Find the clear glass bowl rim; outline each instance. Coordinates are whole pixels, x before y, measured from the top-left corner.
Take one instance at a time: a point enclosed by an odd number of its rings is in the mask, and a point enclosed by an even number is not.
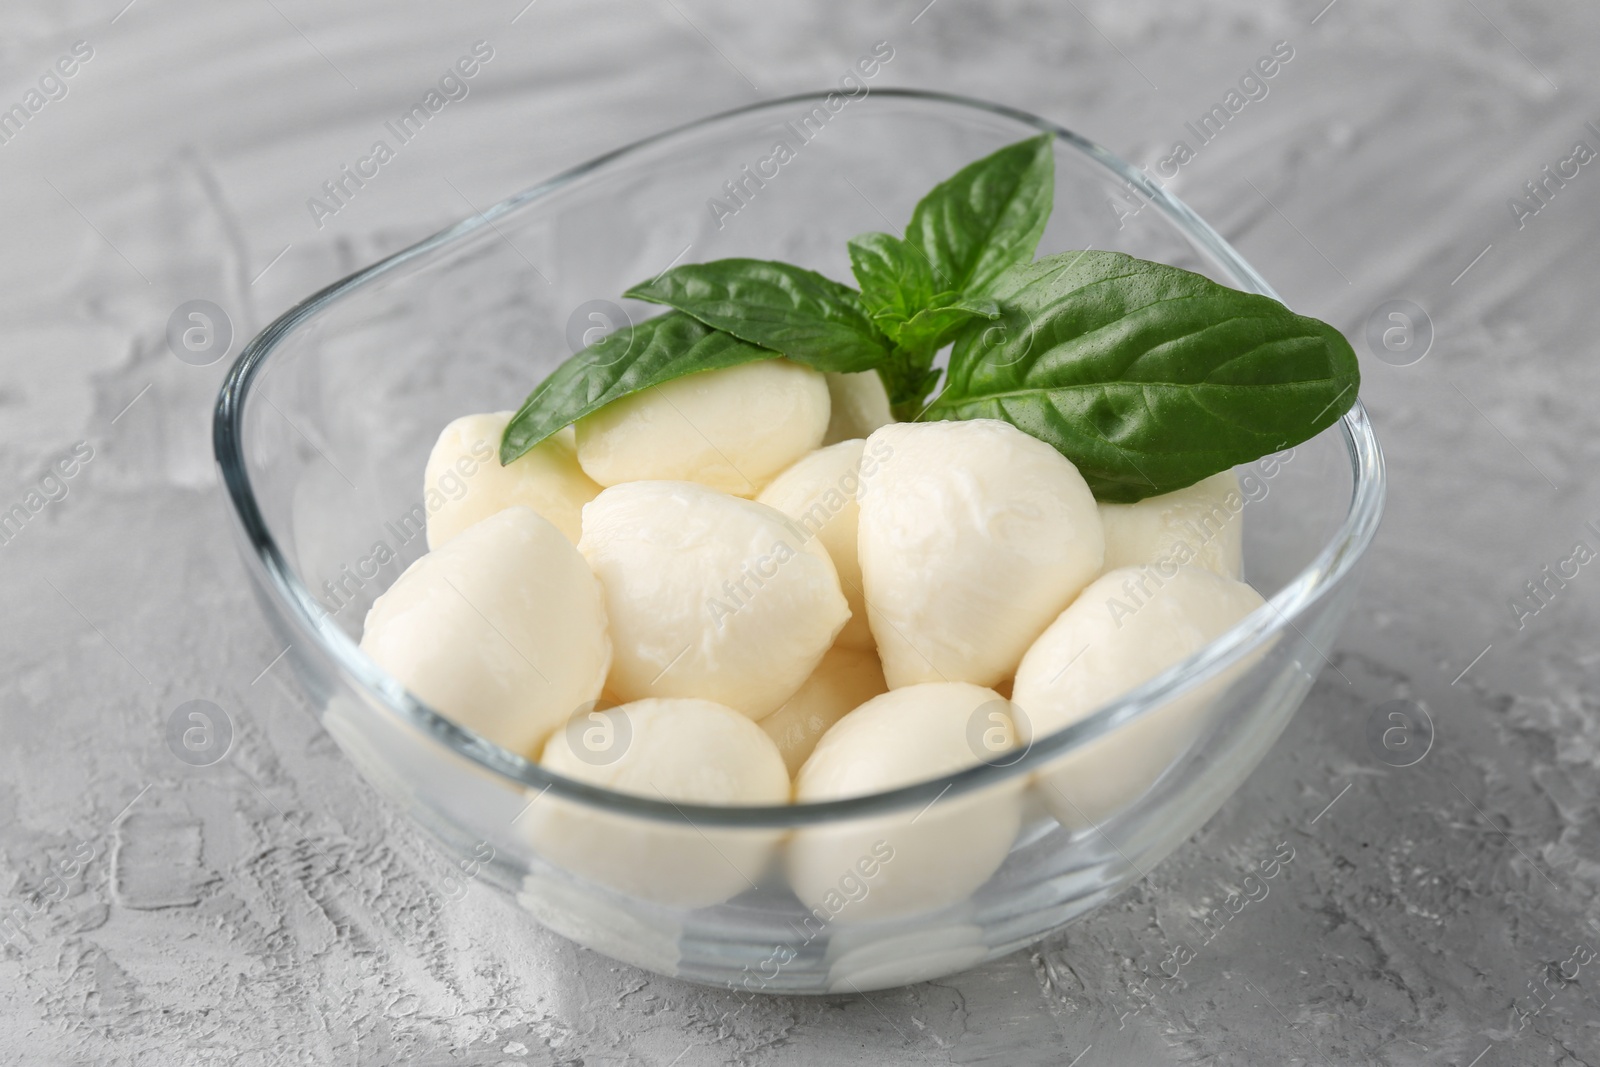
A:
[[[244,457],[243,420],[249,393],[279,345],[292,331],[331,305],[412,260],[491,225],[499,218],[654,144],[742,116],[799,103],[824,101],[828,90],[763,101],[714,114],[637,140],[547,179],[332,284],[300,301],[263,329],[243,349],[223,382],[213,414],[213,448],[234,517],[249,547],[246,560],[289,619],[329,656],[347,683],[371,701],[509,785],[546,791],[586,806],[644,819],[755,829],[787,829],[909,809],[1034,772],[1045,763],[1135,719],[1236,664],[1285,629],[1348,575],[1371,543],[1381,518],[1386,482],[1382,451],[1359,399],[1338,425],[1352,466],[1353,489],[1348,510],[1337,531],[1313,560],[1262,607],[1202,650],[1078,722],[1034,741],[1020,757],[878,793],[825,802],[741,807],[678,804],[610,790],[562,777],[457,725],[412,695],[361,651],[357,643],[329,621],[315,598],[294,574],[267,527],[255,498]],[[1132,165],[1071,130],[1020,109],[955,94],[900,88],[879,88],[871,96],[905,99],[989,113],[1053,135],[1138,190],[1197,246],[1255,291],[1279,299],[1269,284],[1206,222]]]

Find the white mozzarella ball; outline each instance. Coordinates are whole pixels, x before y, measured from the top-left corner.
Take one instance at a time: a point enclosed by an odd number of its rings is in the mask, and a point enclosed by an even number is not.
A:
[[[875,370],[851,373],[829,372],[825,374],[831,402],[831,413],[823,444],[827,445],[850,439],[866,437],[879,428],[894,421],[887,392],[882,379]]]
[[[581,419],[576,425],[577,458],[586,474],[604,487],[639,480],[677,480],[698,482],[739,496],[753,497],[778,473],[821,443],[830,415],[829,389],[821,372],[781,359],[771,359],[688,375],[622,398]]]
[[[846,714],[888,689],[875,652],[836,646],[826,655],[800,689],[778,710],[762,719],[759,725],[777,744],[791,775],[796,774],[824,733]]]
[[[1107,573],[1083,591],[1027,652],[1016,676],[1013,699],[1022,712],[1017,723],[1026,740],[1052,733],[1085,718],[1115,698],[1194,654],[1265,603],[1249,585],[1197,567],[1179,566],[1164,575],[1155,568],[1126,568]],[[1144,793],[1198,735],[1210,704],[1240,670],[1236,669],[1051,763],[1038,777],[1043,801],[1063,824],[1075,828],[1095,825]]]
[[[965,681],[990,687],[1010,677],[1028,646],[1071,599],[1100,572],[1105,544],[1094,498],[1077,469],[1055,449],[1002,421],[969,421],[890,424],[868,438],[867,454],[879,456],[877,469],[862,472],[858,550],[870,623],[891,688],[929,681]]]
[[[530,754],[556,725],[600,693],[612,658],[600,586],[576,549],[556,527],[526,507],[512,507],[492,515],[413,563],[375,603],[366,617],[361,647],[380,665],[426,703],[459,724],[513,751]]]
[[[555,773],[585,783],[654,800],[703,805],[778,805],[788,803],[791,782],[775,743],[751,720],[725,706],[699,699],[649,699],[576,716],[550,736],[540,763]],[[522,821],[529,839],[545,858],[573,873],[629,894],[681,907],[712,905],[749,888],[766,870],[780,832],[744,830],[611,814],[548,794],[532,803]]]
[[[435,550],[472,525],[508,507],[527,506],[551,522],[574,544],[581,534],[581,508],[601,490],[584,472],[578,463],[572,429],[562,430],[505,467],[498,460],[499,442],[513,412],[500,412],[465,416],[450,423],[440,435],[429,456],[424,477],[428,547]]]
[[[910,929],[881,930],[874,927],[845,927],[835,930],[829,939],[827,953],[829,959],[828,990],[833,993],[851,993],[908,986],[966,970],[982,962],[990,954],[983,928],[970,921],[971,915],[960,915],[935,923],[918,922]]]
[[[824,923],[892,917],[936,910],[965,900],[1001,866],[1020,827],[1023,778],[1014,778],[997,785],[934,800],[931,804],[884,815],[795,830],[787,855],[788,878],[802,904]],[[892,690],[850,712],[825,734],[796,777],[796,802],[816,802],[870,794],[946,775],[1002,755],[1016,743],[1008,703],[993,690],[965,683],[928,683]]]
[[[817,536],[834,564],[852,616],[836,642],[850,648],[874,649],[875,645],[867,620],[857,548],[858,506],[856,499],[863,467],[870,473],[876,466],[876,456],[864,457],[865,440],[844,441],[808,454],[778,476],[756,499],[788,515],[809,534]]]
[[[1194,564],[1235,580],[1242,575],[1242,534],[1244,501],[1237,476],[1230,470],[1212,476],[1186,488],[1129,504],[1101,503],[1099,507],[1105,538],[1105,571],[1127,567]]]
[[[822,546],[776,509],[689,482],[632,482],[606,489],[584,509],[584,534],[579,546],[603,587],[615,657],[607,688],[625,701],[651,697],[697,697],[718,701],[756,720],[778,709],[807,679],[850,615],[833,565]]]
[[[630,898],[613,892],[599,892],[593,884],[555,867],[535,863],[523,880],[515,901],[546,928],[579,945],[641,969],[665,975],[677,974],[687,913],[673,908],[641,908]],[[554,982],[563,965],[554,953],[545,960]]]

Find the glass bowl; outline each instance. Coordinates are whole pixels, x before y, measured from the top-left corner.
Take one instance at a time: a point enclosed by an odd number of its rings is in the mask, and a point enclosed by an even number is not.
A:
[[[440,428],[461,414],[509,409],[599,327],[657,312],[617,294],[677,262],[739,256],[786,259],[847,280],[846,239],[868,230],[897,230],[923,192],[970,161],[1041,130],[1056,135],[1056,205],[1040,254],[1093,246],[1182,266],[1239,289],[1273,295],[1267,283],[1203,221],[1130,165],[1066,129],[1019,111],[943,94],[860,89],[763,102],[648,138],[545,181],[320,291],[282,315],[249,343],[228,375],[215,410],[214,443],[252,583],[311,707],[360,772],[434,836],[460,873],[500,887],[546,926],[589,948],[658,973],[749,992],[816,993],[882,988],[941,976],[1017,950],[1097,907],[1144,874],[1212,815],[1274,743],[1321,667],[1352,600],[1358,563],[1376,531],[1385,490],[1381,452],[1360,404],[1320,437],[1240,470],[1248,577],[1270,602],[1201,652],[1067,729],[1036,739],[1025,752],[891,792],[827,803],[761,808],[704,807],[618,793],[564,779],[441,718],[358,650],[361,623],[374,598],[425,551],[423,465]],[[1062,811],[1042,783],[1090,776],[1115,762],[1126,770],[1099,782],[1089,806]]]

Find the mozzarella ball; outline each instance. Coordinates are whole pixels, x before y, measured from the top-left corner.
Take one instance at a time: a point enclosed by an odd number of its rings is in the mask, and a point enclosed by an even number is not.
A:
[[[1105,535],[1105,570],[1163,564],[1167,566],[1192,564],[1236,580],[1242,573],[1242,534],[1244,501],[1237,476],[1230,470],[1212,476],[1186,488],[1130,504],[1103,503],[1098,505]]]
[[[1020,827],[1023,777],[890,814],[797,829],[786,854],[790,883],[803,905],[824,922],[849,922],[914,914],[940,909],[966,899],[1001,866]],[[953,773],[1006,752],[1016,741],[1008,703],[993,690],[965,683],[930,683],[896,689],[874,698],[845,716],[825,734],[796,777],[796,802],[814,802],[866,795]]]
[[[581,419],[576,425],[577,459],[590,478],[606,487],[637,480],[677,480],[698,482],[738,496],[754,497],[774,476],[820,444],[830,418],[829,390],[821,372],[777,358],[688,375],[622,398]]]
[[[632,482],[606,489],[584,509],[584,534],[579,547],[603,587],[615,657],[607,688],[625,701],[651,697],[699,697],[727,705],[756,720],[776,710],[796,692],[821,659],[850,615],[833,565],[821,544],[776,509],[689,482]]]
[[[826,655],[803,685],[780,709],[762,719],[759,725],[777,744],[790,774],[796,774],[824,733],[846,714],[887,689],[876,653],[836,645]]]
[[[886,388],[876,370],[850,373],[827,372],[825,376],[831,400],[831,416],[822,444],[827,445],[850,439],[866,437],[879,428],[894,421]]]
[[[680,946],[688,913],[672,908],[641,908],[631,899],[615,892],[598,891],[593,884],[570,876],[565,871],[542,864],[534,864],[514,895],[517,903],[541,925],[579,945],[641,969],[665,975],[677,974],[681,958]],[[558,954],[542,957],[554,983],[565,966]]]
[[[581,508],[601,490],[579,467],[571,428],[559,432],[505,467],[498,460],[499,442],[513,412],[467,415],[447,425],[429,455],[424,478],[428,547],[435,550],[472,525],[510,506],[527,506],[551,522],[574,544],[581,534]]]
[[[526,507],[510,507],[481,521],[412,564],[374,604],[366,618],[361,648],[424,702],[461,725],[512,751],[527,755],[576,708],[598,697],[612,659],[600,586],[576,549],[556,527]]]
[[[1156,568],[1125,568],[1108,573],[1093,583],[1055,620],[1024,657],[1016,678],[1013,699],[1022,712],[1017,722],[1025,740],[1046,735],[1086,718],[1113,699],[1191,656],[1265,603],[1251,586],[1198,567],[1182,566],[1165,578]],[[1196,738],[1211,703],[1243,669],[1239,667],[1052,762],[1038,777],[1043,801],[1063,824],[1075,829],[1096,824],[1143,794]]]
[[[1002,421],[973,420],[929,423],[896,423],[879,429],[868,440],[865,453],[880,460],[875,470],[862,469],[858,547],[869,619],[890,688],[931,681],[963,681],[990,687],[1010,677],[1028,646],[1072,598],[1100,572],[1105,544],[1094,498],[1078,470],[1055,449]]]
[[[650,699],[578,715],[551,735],[540,763],[553,772],[584,783],[655,800],[702,805],[779,805],[788,802],[791,782],[775,743],[750,719],[722,705],[700,699]],[[697,907],[717,903],[750,887],[767,868],[780,831],[753,831],[613,814],[548,795],[533,802],[522,820],[530,841],[548,860],[578,875],[633,895],[681,907]]]
[[[870,650],[876,648],[867,620],[857,548],[858,507],[856,497],[863,466],[874,470],[876,458],[863,459],[865,441],[857,439],[838,443],[808,454],[778,476],[756,499],[788,515],[809,534],[817,536],[834,564],[852,616],[836,642],[847,647]]]
[[[849,993],[908,986],[966,970],[982,962],[990,953],[982,927],[973,923],[969,914],[936,923],[917,922],[911,929],[882,930],[872,927],[842,927],[829,937],[827,953],[829,959],[828,992]]]

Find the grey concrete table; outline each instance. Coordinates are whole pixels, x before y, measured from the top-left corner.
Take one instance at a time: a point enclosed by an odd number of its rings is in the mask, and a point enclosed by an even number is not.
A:
[[[0,510],[21,502],[30,517],[0,543],[0,1062],[25,1064],[487,1064],[944,1063],[1575,1064],[1600,1062],[1600,908],[1600,714],[1597,710],[1600,518],[1600,362],[1592,330],[1600,265],[1600,112],[1600,11],[1592,5],[1479,0],[1242,0],[1178,6],[1128,0],[747,4],[718,0],[500,0],[462,4],[311,3],[307,0],[17,0],[0,18],[0,108],[24,107],[0,132]],[[1305,708],[1257,773],[1196,838],[1118,901],[1046,943],[949,980],[862,997],[767,1000],[722,1024],[729,997],[619,966],[541,931],[482,886],[436,916],[418,907],[420,888],[444,879],[445,863],[368,791],[285,689],[275,647],[243,587],[209,453],[210,403],[227,363],[191,367],[168,349],[165,324],[184,301],[207,298],[228,311],[235,346],[299,296],[537,179],[636,136],[739,103],[829,83],[877,40],[893,42],[888,82],[982,95],[1046,114],[1153,168],[1277,41],[1294,57],[1182,170],[1173,186],[1242,248],[1294,304],[1360,337],[1388,300],[1410,300],[1425,313],[1412,349],[1366,360],[1364,393],[1391,459],[1392,497],[1358,610]],[[307,208],[393,117],[481,39],[494,50],[469,90],[336,211]],[[1139,984],[1256,863],[1286,845],[1294,855],[1268,896],[1247,905],[1172,983]],[[228,760],[203,770],[177,761],[164,734],[174,708],[198,697],[226,709],[235,735]],[[1373,709],[1397,699],[1428,709],[1434,747],[1416,766],[1388,767],[1365,741]]]

